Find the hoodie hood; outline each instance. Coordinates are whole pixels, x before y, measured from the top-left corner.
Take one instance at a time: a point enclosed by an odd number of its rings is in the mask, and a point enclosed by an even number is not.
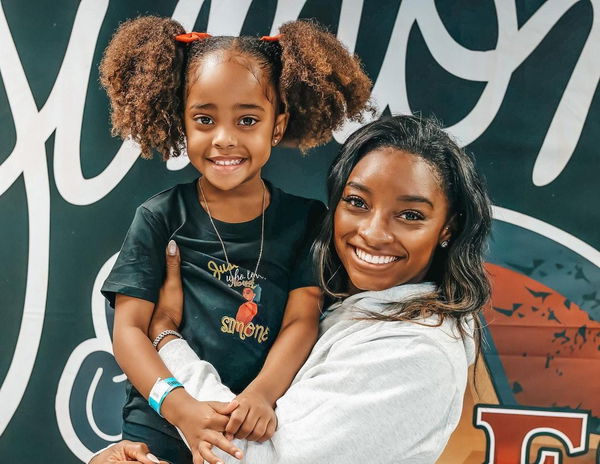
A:
[[[321,318],[321,333],[325,332],[335,324],[343,320],[350,320],[364,315],[364,311],[382,314],[394,309],[395,304],[434,292],[438,289],[432,281],[414,284],[405,284],[378,291],[368,291],[357,293],[331,305],[323,314]],[[472,317],[468,317],[461,321],[466,335],[462,339],[468,364],[472,364],[475,360],[476,346],[474,338],[474,321]],[[444,331],[453,337],[460,337],[456,319],[448,317],[442,326]],[[439,321],[434,314],[420,322],[435,324]]]

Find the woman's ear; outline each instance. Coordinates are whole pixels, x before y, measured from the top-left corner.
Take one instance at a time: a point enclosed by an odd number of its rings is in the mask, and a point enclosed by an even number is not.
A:
[[[451,241],[454,230],[455,219],[453,215],[446,223],[440,233],[438,241],[439,245],[443,248],[446,248]]]
[[[289,113],[285,112],[286,113],[281,113],[276,116],[272,139],[272,146],[276,146],[282,139],[285,133],[285,132],[289,118]]]
[[[445,240],[448,241],[450,240],[452,235],[451,227],[448,223],[442,230],[439,240],[441,242]]]

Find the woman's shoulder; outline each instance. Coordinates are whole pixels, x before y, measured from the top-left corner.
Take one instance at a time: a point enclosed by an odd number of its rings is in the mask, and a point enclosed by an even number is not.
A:
[[[474,362],[476,350],[472,320],[460,322],[451,317],[445,318],[441,323],[437,315],[414,321],[377,321],[365,320],[355,321],[355,327],[347,331],[342,344],[361,344],[365,346],[374,343],[388,348],[398,353],[398,357],[410,357],[414,356],[427,357],[437,357],[441,356],[453,364],[455,368],[462,369]],[[459,330],[458,323],[463,324],[464,330],[462,336]]]

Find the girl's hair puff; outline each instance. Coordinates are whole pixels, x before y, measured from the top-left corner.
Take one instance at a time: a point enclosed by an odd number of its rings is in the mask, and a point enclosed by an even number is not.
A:
[[[140,145],[142,158],[152,158],[152,147],[161,153],[165,160],[171,154],[178,157],[183,147],[184,136],[183,121],[183,101],[181,89],[182,76],[181,72],[184,61],[184,55],[173,38],[177,35],[184,33],[184,28],[177,22],[169,19],[149,16],[123,22],[118,28],[105,51],[100,67],[100,82],[105,87],[112,106],[111,118],[113,135],[118,135],[124,138],[131,138]]]
[[[328,142],[332,137],[332,133],[342,125],[345,118],[362,122],[361,113],[364,109],[374,110],[368,105],[372,84],[363,70],[357,57],[349,53],[342,43],[333,35],[314,22],[306,21],[294,21],[285,24],[280,28],[283,69],[280,80],[280,90],[290,116],[285,138],[295,143],[303,150]]]
[[[361,122],[361,111],[374,109],[368,103],[372,83],[362,69],[359,60],[348,52],[336,37],[315,23],[307,21],[294,21],[283,25],[279,31],[283,34],[278,41],[265,41],[255,37],[236,37],[220,36],[203,39],[187,45],[175,41],[174,37],[185,32],[182,26],[172,19],[149,16],[126,21],[118,29],[107,48],[100,66],[101,83],[106,89],[111,102],[113,134],[132,139],[140,144],[142,157],[149,158],[153,148],[160,152],[164,159],[181,154],[185,145],[183,114],[186,89],[203,57],[212,52],[233,51],[253,58],[277,91],[276,104],[279,112],[288,111],[289,119],[283,143],[296,146],[303,151],[329,141],[334,131],[341,126],[346,118]]]

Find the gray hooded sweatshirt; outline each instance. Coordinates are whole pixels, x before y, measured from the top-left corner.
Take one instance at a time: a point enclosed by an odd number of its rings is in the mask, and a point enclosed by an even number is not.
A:
[[[354,295],[331,307],[322,322],[320,338],[288,390],[276,403],[278,427],[273,437],[264,443],[235,440],[235,444],[245,453],[242,462],[256,464],[298,464],[317,463],[338,464],[361,463],[434,463],[443,450],[460,417],[468,367],[474,360],[475,352],[472,321],[464,326],[470,336],[460,337],[455,319],[449,318],[439,326],[437,316],[413,322],[397,322],[356,320],[364,310],[382,314],[390,310],[393,304],[436,289],[431,283],[400,285],[383,291],[368,291]],[[159,353],[164,363],[192,396],[201,401],[230,401],[236,396],[220,382],[219,377],[212,365],[200,359],[183,340],[175,340],[166,344]],[[241,462],[215,448],[216,452],[227,464]]]

